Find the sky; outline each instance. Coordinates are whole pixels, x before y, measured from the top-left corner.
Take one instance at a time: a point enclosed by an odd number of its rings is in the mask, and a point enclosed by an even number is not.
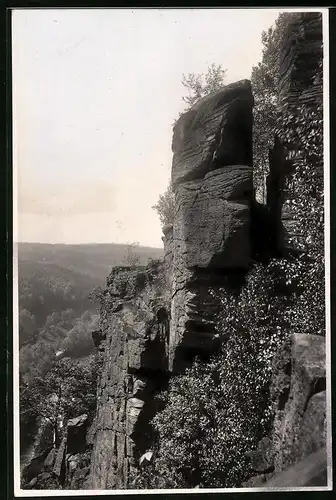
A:
[[[172,159],[171,147],[173,122],[185,106],[182,97],[186,92],[181,82],[182,74],[206,72],[210,63],[221,64],[227,69],[225,84],[250,77],[251,68],[262,59],[261,32],[273,24],[280,12],[274,9],[93,9],[13,10],[12,40],[13,94],[13,148],[14,186],[17,198],[14,234],[17,241],[53,243],[139,243],[147,246],[162,247],[162,234],[158,216],[152,207],[168,185]]]

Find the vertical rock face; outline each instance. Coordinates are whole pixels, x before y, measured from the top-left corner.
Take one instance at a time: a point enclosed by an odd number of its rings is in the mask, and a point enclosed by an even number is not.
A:
[[[162,383],[167,367],[167,355],[169,320],[165,299],[166,284],[162,264],[153,264],[146,269],[115,268],[108,279],[102,310],[100,335],[96,333],[95,338],[101,352],[103,369],[97,395],[98,403],[96,418],[90,433],[90,440],[94,443],[91,468],[90,487],[94,489],[122,489],[128,486],[132,469],[136,466],[141,455],[146,452],[150,437],[150,428],[148,423],[155,410],[153,395]]]
[[[173,272],[170,340],[170,368],[177,371],[183,367],[184,358],[196,353],[210,352],[214,347],[213,341],[215,333],[213,322],[218,306],[209,291],[216,274],[239,273],[248,268],[250,261],[250,207],[253,197],[252,172],[252,112],[253,100],[250,81],[244,80],[225,87],[201,100],[179,119],[174,128],[172,180],[175,197],[172,267]]]
[[[295,22],[290,22],[284,37],[280,60],[279,94],[280,98],[280,110],[283,116],[290,116],[288,125],[289,129],[294,118],[298,116],[303,107],[308,111],[323,105],[323,52],[322,13],[301,13]],[[277,178],[282,185],[281,221],[284,230],[282,235],[284,245],[292,236],[296,241],[299,231],[298,222],[293,219],[290,208],[286,202],[288,195],[283,179],[295,170],[297,164],[301,161],[302,151],[302,144],[298,141],[286,143],[287,160],[274,156],[274,161],[270,163],[270,178]],[[283,174],[279,176],[279,168]]]
[[[170,225],[163,228],[163,233],[164,235],[162,239],[164,244],[164,255],[165,271],[166,281],[170,294],[172,285],[172,277],[173,267],[172,269],[173,261],[173,227],[174,226]]]
[[[284,38],[281,52],[280,67],[279,93],[282,106],[288,105],[296,107],[301,102],[314,101],[317,94],[322,95],[322,84],[323,39],[322,34],[322,13],[308,12],[299,14],[296,21],[290,23]]]

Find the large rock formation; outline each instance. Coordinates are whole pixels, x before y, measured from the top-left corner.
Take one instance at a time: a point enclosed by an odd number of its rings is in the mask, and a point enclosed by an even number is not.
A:
[[[96,489],[121,489],[129,487],[139,465],[156,459],[150,449],[152,437],[149,422],[157,410],[154,396],[165,384],[168,372],[173,375],[182,371],[197,353],[205,358],[222,342],[215,322],[220,311],[223,317],[223,293],[237,292],[254,256],[253,240],[258,229],[259,234],[273,230],[268,237],[276,242],[266,250],[267,257],[279,257],[285,245],[283,226],[287,232],[295,232],[284,210],[286,178],[295,166],[279,137],[270,155],[267,204],[263,209],[268,215],[269,225],[256,228],[254,216],[255,204],[252,177],[252,119],[253,99],[250,81],[244,80],[227,86],[202,99],[178,120],[174,128],[172,178],[175,201],[174,224],[164,229],[165,258],[163,263],[150,265],[146,268],[115,268],[108,279],[104,296],[99,330],[94,333],[94,341],[102,361],[102,373],[97,392],[98,402],[96,417],[87,437],[93,445],[91,473],[86,486]],[[293,335],[274,372],[272,391],[275,408],[275,419],[272,431],[250,455],[256,475],[248,484],[278,484],[277,474],[292,466],[311,471],[299,484],[325,481],[325,340],[308,331],[306,335]],[[313,100],[320,91],[321,32],[319,14],[303,14],[286,37],[281,65],[280,90],[283,109]],[[284,479],[289,484],[296,474],[291,470]]]
[[[90,480],[87,484],[94,489],[123,489],[129,485],[130,477],[142,454],[146,452],[150,441],[150,429],[148,422],[156,410],[153,400],[154,393],[164,382],[168,359],[167,354],[169,335],[169,316],[166,306],[166,284],[162,264],[153,263],[147,268],[115,268],[108,279],[102,307],[101,330],[95,333],[96,344],[101,352],[103,367],[97,395],[98,403],[96,418],[89,434],[89,440],[94,443]]]
[[[215,334],[213,319],[219,306],[211,295],[209,286],[214,284],[213,275],[220,273],[232,275],[248,268],[250,261],[250,207],[253,197],[252,172],[252,112],[253,100],[250,82],[246,80],[226,86],[221,90],[202,99],[178,120],[174,128],[172,180],[175,197],[175,208],[173,230],[171,331],[170,336],[170,367],[173,371],[182,369],[185,359],[196,353],[212,352],[214,346],[213,339]]]

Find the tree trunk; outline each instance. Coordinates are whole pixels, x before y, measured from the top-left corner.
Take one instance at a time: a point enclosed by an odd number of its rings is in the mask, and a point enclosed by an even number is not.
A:
[[[55,448],[59,448],[60,442],[60,435],[58,427],[58,422],[56,421],[54,425],[54,446]]]

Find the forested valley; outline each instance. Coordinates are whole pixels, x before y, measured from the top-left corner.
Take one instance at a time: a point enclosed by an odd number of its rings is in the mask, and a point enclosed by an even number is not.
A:
[[[58,444],[58,430],[67,419],[85,412],[91,418],[95,407],[97,370],[92,333],[97,327],[99,317],[98,304],[95,298],[104,285],[106,277],[113,266],[133,262],[144,264],[151,258],[158,258],[163,253],[161,249],[142,247],[136,244],[124,245],[110,244],[102,245],[56,245],[25,243],[20,243],[18,247],[19,344],[20,402],[20,451],[22,468],[35,455],[50,445]]]

